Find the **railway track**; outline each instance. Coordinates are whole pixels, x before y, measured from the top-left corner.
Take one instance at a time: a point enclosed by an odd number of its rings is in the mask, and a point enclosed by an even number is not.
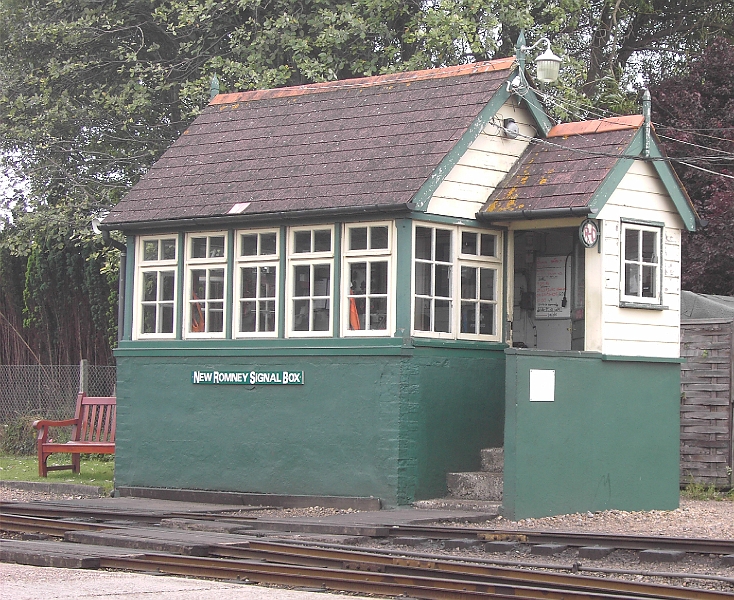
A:
[[[312,524],[304,528],[295,518],[287,528],[279,521],[212,514],[195,516],[202,523],[252,527],[237,534],[216,534],[199,531],[171,530],[160,525],[165,519],[191,517],[191,513],[94,510],[76,510],[36,504],[32,507],[4,502],[0,516],[0,529],[17,534],[49,536],[54,540],[0,540],[0,560],[57,566],[64,560],[89,568],[109,568],[203,577],[361,593],[442,600],[466,597],[571,599],[634,598],[689,599],[695,600],[734,599],[734,593],[594,577],[582,573],[612,574],[614,570],[584,566],[577,563],[569,565],[534,564],[535,570],[522,569],[490,559],[462,558],[392,549],[371,549],[273,539],[286,531],[270,532],[270,537],[253,537],[276,525],[295,531],[320,529]],[[734,553],[734,540],[698,540],[557,532],[536,532],[453,527],[401,525],[390,527],[369,526],[352,528],[362,537],[378,534],[383,541],[404,539],[408,536],[437,540],[471,539],[479,542],[508,541],[531,545],[553,543],[574,546],[604,545],[635,550],[660,548],[710,554]],[[688,579],[714,579],[734,586],[734,579],[700,574],[645,572],[649,576]],[[321,529],[324,534],[334,533],[333,525],[326,524]]]

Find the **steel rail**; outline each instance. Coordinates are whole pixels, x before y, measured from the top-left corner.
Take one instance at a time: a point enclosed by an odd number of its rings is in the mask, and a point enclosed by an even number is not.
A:
[[[720,599],[719,595],[710,596],[708,590],[697,590],[689,588],[673,588],[657,584],[594,578],[572,574],[564,574],[541,571],[529,571],[506,566],[498,566],[477,561],[473,558],[457,559],[440,555],[426,555],[419,557],[410,557],[387,554],[380,550],[353,550],[297,545],[281,542],[258,541],[250,541],[247,548],[215,547],[210,551],[211,555],[223,557],[257,559],[287,563],[316,566],[341,565],[348,569],[376,570],[380,569],[384,572],[407,574],[426,572],[441,573],[450,576],[470,577],[475,580],[503,583],[509,580],[515,583],[520,581],[525,585],[541,585],[564,589],[590,590],[631,594],[646,594],[659,598],[704,600],[711,597]],[[558,569],[558,565],[535,565],[535,568]],[[624,570],[617,570],[615,574],[624,574]],[[712,579],[734,582],[711,576]],[[568,566],[567,570],[573,570],[573,566]]]
[[[591,532],[540,531],[489,529],[435,526],[425,525],[398,525],[390,528],[390,537],[407,536],[425,537],[435,539],[467,538],[488,541],[514,541],[531,544],[554,543],[576,546],[600,545],[623,549],[639,550],[644,549],[681,550],[692,552],[722,554],[734,553],[734,539],[724,539],[684,538],[635,535],[610,534]]]
[[[94,523],[78,521],[71,521],[5,513],[0,513],[0,530],[13,532],[30,533],[37,533],[63,537],[64,533],[68,531],[95,531],[111,529],[118,529],[122,526],[104,523]]]
[[[101,558],[100,568],[120,568],[149,571],[155,569],[164,573],[225,579],[244,579],[250,582],[306,586],[332,590],[389,595],[406,595],[411,597],[441,600],[447,598],[508,598],[534,600],[633,600],[666,598],[657,593],[653,595],[641,594],[626,594],[610,591],[554,589],[549,587],[529,586],[522,582],[507,581],[503,583],[484,582],[441,576],[428,572],[418,575],[406,575],[280,564],[222,559],[200,558],[165,555],[147,555],[142,558]],[[725,598],[731,600],[733,595],[708,595],[709,600]]]
[[[369,537],[376,527],[388,531],[389,537],[407,536],[424,537],[437,540],[464,538],[486,541],[506,540],[529,544],[554,543],[576,546],[601,545],[621,549],[642,550],[647,549],[678,550],[709,554],[734,554],[734,540],[666,537],[559,531],[536,531],[476,528],[430,525],[397,525],[389,527],[372,525],[354,525],[353,530],[363,529],[362,535]],[[126,519],[154,523],[170,518],[193,518],[199,520],[221,520],[229,523],[242,521],[252,526],[258,522],[267,529],[267,519],[259,520],[249,515],[234,516],[214,513],[150,512],[124,510],[107,510],[96,507],[69,507],[20,504],[0,501],[0,510],[7,514],[24,515],[42,518],[72,518],[82,516],[100,520],[113,520]],[[319,525],[325,529],[333,528],[333,524],[308,524],[311,533],[319,533]],[[292,532],[300,532],[305,525],[294,519]]]

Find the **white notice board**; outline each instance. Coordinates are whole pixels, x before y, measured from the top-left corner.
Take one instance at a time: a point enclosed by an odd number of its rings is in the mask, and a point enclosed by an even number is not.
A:
[[[537,258],[535,285],[536,292],[535,317],[540,319],[563,318],[570,318],[570,292],[571,274],[567,271],[564,275],[564,269],[571,261],[567,261],[565,256],[542,256]],[[564,291],[567,299],[566,307],[562,306]]]

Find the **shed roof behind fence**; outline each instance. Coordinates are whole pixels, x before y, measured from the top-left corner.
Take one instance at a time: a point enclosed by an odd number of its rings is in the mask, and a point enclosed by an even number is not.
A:
[[[734,297],[717,295],[704,294],[700,294],[689,291],[681,291],[681,319],[691,319],[689,320],[699,319],[734,318]]]

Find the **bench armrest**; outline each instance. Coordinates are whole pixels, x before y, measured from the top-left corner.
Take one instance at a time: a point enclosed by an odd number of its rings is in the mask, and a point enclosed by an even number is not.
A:
[[[37,420],[32,423],[33,428],[39,429],[38,430],[37,440],[43,442],[47,440],[50,427],[72,426],[77,424],[77,419],[67,419],[65,420]]]

